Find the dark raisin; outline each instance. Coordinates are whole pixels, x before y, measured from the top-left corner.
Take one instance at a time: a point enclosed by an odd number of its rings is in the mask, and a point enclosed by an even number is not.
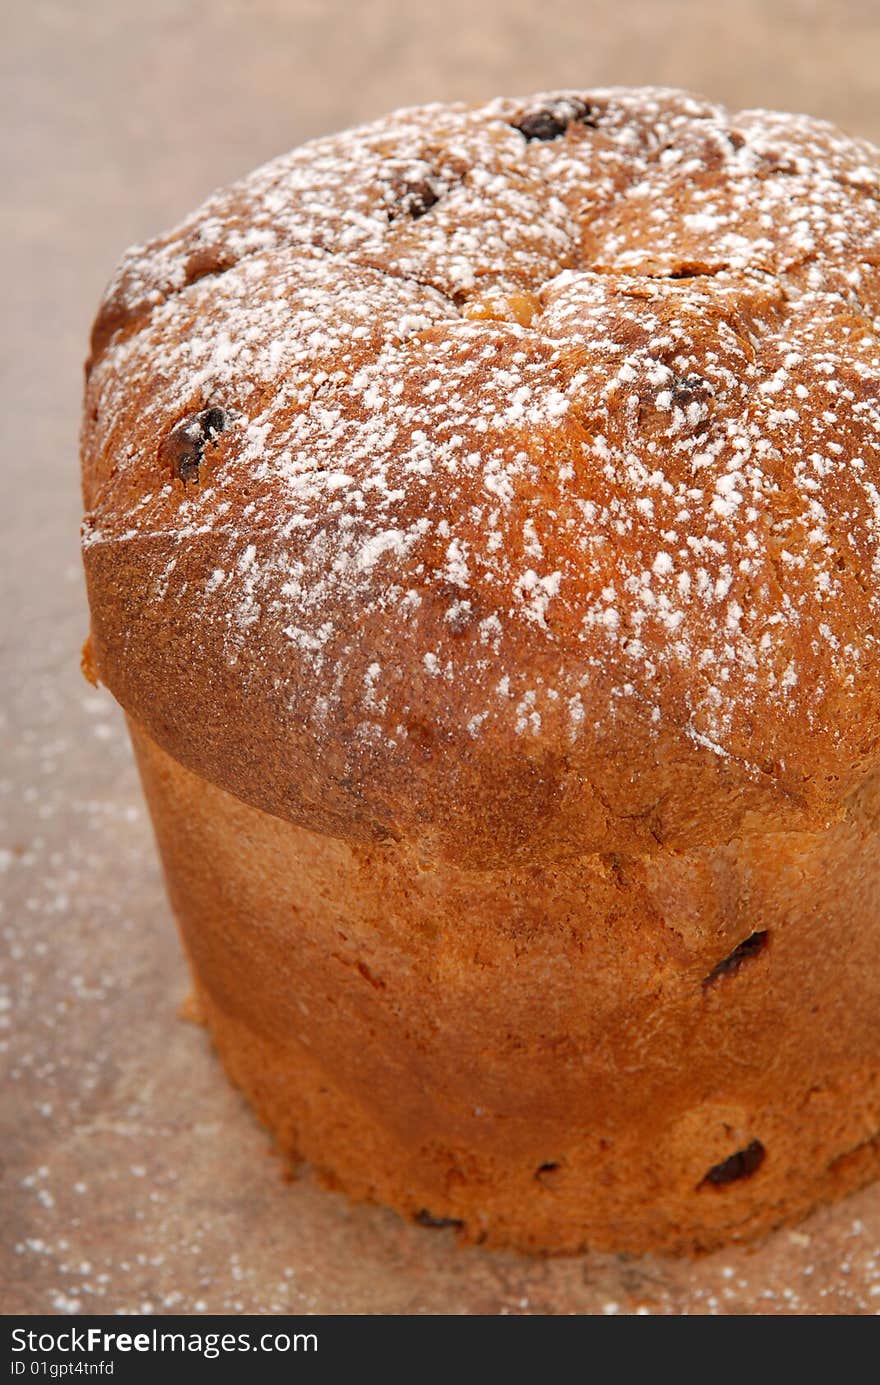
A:
[[[597,110],[578,99],[569,99],[557,102],[550,106],[527,113],[518,120],[511,123],[523,136],[528,141],[551,141],[563,136],[570,124],[576,123],[591,128],[598,128]]]
[[[205,448],[228,426],[229,419],[226,411],[218,406],[211,406],[180,420],[162,441],[159,451],[160,462],[169,468],[173,478],[180,479],[185,484],[198,481]]]
[[[393,223],[402,217],[417,220],[424,216],[440,199],[439,183],[428,177],[416,179],[398,179],[392,185],[390,191],[391,204],[387,210],[388,223]]]
[[[685,409],[691,403],[705,403],[712,393],[711,384],[703,377],[696,375],[687,377],[675,377],[671,390],[673,403]]]
[[[415,1214],[415,1221],[421,1226],[432,1229],[461,1228],[463,1224],[461,1220],[453,1218],[437,1217],[424,1208]]]
[[[759,955],[767,945],[769,935],[767,930],[754,932],[736,946],[731,953],[719,962],[703,980],[703,987],[707,988],[716,982],[719,978],[737,971],[744,962]]]
[[[439,194],[427,180],[422,180],[417,183],[409,186],[407,190],[405,202],[405,209],[407,213],[413,220],[417,220],[428,212],[439,200]]]
[[[550,111],[545,110],[531,113],[523,117],[515,126],[527,141],[549,141],[557,138],[564,134],[568,122],[561,120]]]
[[[762,1143],[758,1140],[753,1140],[744,1148],[736,1152],[723,1161],[710,1168],[702,1181],[701,1186],[707,1185],[717,1187],[721,1187],[751,1176],[758,1170],[764,1161],[766,1152]]]
[[[738,131],[732,130],[727,133],[727,138],[729,143],[734,150],[738,152],[746,143],[746,138]]]

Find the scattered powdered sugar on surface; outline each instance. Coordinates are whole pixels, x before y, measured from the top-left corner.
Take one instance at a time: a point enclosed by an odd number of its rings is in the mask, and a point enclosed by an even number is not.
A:
[[[629,705],[649,728],[672,722],[713,755],[749,760],[795,693],[811,733],[830,733],[875,670],[880,561],[880,179],[876,150],[811,119],[765,112],[730,113],[679,93],[609,91],[497,102],[482,109],[430,106],[303,147],[218,194],[174,233],[128,254],[108,292],[89,394],[94,431],[85,433],[92,487],[85,548],[132,543],[142,549],[146,594],[175,621],[223,625],[226,661],[253,670],[263,646],[284,650],[274,674],[320,733],[344,687],[359,687],[363,731],[394,744],[408,736],[406,713],[433,679],[455,688],[455,717],[473,739],[498,723],[527,738],[559,726],[573,743]],[[158,442],[189,412],[215,404],[230,422],[191,486],[156,467]],[[536,113],[560,126],[558,138],[527,137]],[[399,651],[409,642],[421,651],[406,670]]]
[[[10,745],[0,778],[0,1089],[4,1110],[0,1292],[5,1312],[16,1314],[387,1313],[791,1314],[880,1312],[880,1186],[876,1185],[753,1247],[723,1251],[694,1262],[593,1254],[549,1262],[455,1246],[451,1232],[424,1231],[379,1208],[355,1207],[305,1175],[290,1185],[266,1154],[266,1135],[224,1078],[202,1029],[174,1020],[186,986],[184,963],[168,919],[155,852],[121,717],[106,697],[86,689],[70,656],[71,629],[81,615],[80,573],[71,566],[56,595],[56,627],[47,622],[40,643],[22,631],[17,676],[0,719]]]
[[[10,644],[20,655],[0,719],[9,750],[0,777],[0,1063],[5,1132],[0,1280],[7,1312],[875,1313],[880,1310],[880,1206],[877,1185],[756,1246],[724,1251],[693,1263],[593,1255],[545,1263],[475,1250],[457,1253],[449,1232],[426,1232],[376,1208],[353,1208],[305,1178],[289,1187],[263,1165],[264,1135],[222,1078],[204,1036],[191,1026],[169,1024],[185,982],[121,719],[106,700],[83,690],[70,651],[82,619],[78,568],[67,571],[39,630],[10,607]],[[446,289],[499,298],[493,310],[510,314],[502,327],[487,327],[531,353],[541,320],[524,326],[524,292],[541,297],[548,266],[524,239],[533,226],[558,248],[560,274],[570,234],[563,213],[546,196],[522,242],[493,267],[489,248],[473,253],[458,231],[449,277],[423,290],[384,282],[412,271],[420,278],[418,250],[404,244],[433,234],[443,199],[398,234],[360,204],[344,216],[319,189],[357,180],[367,152],[352,140],[323,141],[313,175],[297,154],[248,180],[259,207],[246,223],[226,212],[223,194],[166,247],[132,254],[123,272],[125,299],[146,306],[135,330],[94,373],[108,458],[132,494],[116,515],[98,491],[90,542],[143,548],[151,599],[175,612],[185,580],[180,559],[201,542],[209,545],[202,575],[205,617],[224,622],[230,660],[257,649],[270,605],[305,667],[330,673],[339,612],[327,617],[311,555],[327,555],[322,581],[366,584],[357,589],[393,620],[439,601],[426,677],[462,680],[446,635],[473,628],[487,663],[468,734],[482,732],[500,706],[536,735],[532,720],[544,686],[523,686],[503,644],[514,621],[551,647],[572,579],[556,556],[557,521],[523,505],[523,486],[545,479],[525,437],[510,449],[488,446],[485,430],[446,436],[441,461],[423,409],[400,467],[388,418],[386,449],[323,448],[314,440],[325,421],[339,429],[337,390],[364,415],[352,414],[350,437],[373,423],[366,387],[351,384],[363,361],[347,354],[384,336],[418,347],[418,334],[447,322]],[[773,277],[760,261],[759,239],[774,245],[788,219],[802,243],[825,217],[843,255],[849,245],[863,247],[861,269],[793,251],[788,291],[864,319],[865,341],[812,354],[822,337],[818,308],[813,333],[761,370],[767,430],[818,392],[832,397],[810,416],[811,443],[791,471],[796,507],[773,511],[779,575],[803,584],[772,610],[764,652],[795,617],[790,606],[809,592],[803,615],[821,648],[848,658],[854,630],[837,618],[838,565],[806,567],[810,536],[831,524],[841,555],[860,554],[859,575],[873,573],[879,482],[875,470],[871,313],[876,313],[876,153],[827,133],[823,126],[768,116],[706,118],[706,132],[748,132],[749,147],[727,154],[732,173],[743,174],[741,206],[753,156],[803,162],[803,169],[767,168],[767,227],[724,232],[755,246],[756,277]],[[591,458],[619,458],[616,433],[552,467],[583,517],[584,532],[645,521],[637,589],[661,588],[671,613],[695,599],[704,565],[715,583],[704,599],[737,604],[724,616],[747,632],[750,607],[709,542],[726,543],[726,534],[696,528],[703,564],[679,554],[675,539],[649,537],[667,498],[637,470],[617,496],[595,495]],[[639,133],[646,116],[615,97],[616,134],[625,157],[604,148],[593,204],[582,186],[581,156],[497,132],[514,163],[529,160],[553,183],[563,208],[587,207],[617,196],[630,174],[619,163],[650,165]],[[168,486],[154,469],[159,438],[188,410],[218,401],[236,412],[203,488]],[[431,513],[398,515],[391,494],[413,476],[452,489],[469,466],[486,498],[478,546],[449,526],[427,559],[417,556]],[[629,569],[590,574],[589,595],[602,614],[572,647],[609,660],[619,649],[636,594]],[[559,419],[568,394],[566,350],[547,338],[561,380],[538,403],[523,361],[492,409]],[[505,593],[531,570],[540,580],[562,573],[541,624],[523,611],[535,589],[524,586],[522,603],[488,599],[479,577],[516,555]],[[360,300],[349,278],[331,290],[320,265],[345,267],[371,237],[397,236],[398,261],[361,284]],[[223,278],[185,288],[186,265],[215,236],[232,264],[252,258],[236,290],[212,305]],[[248,294],[275,273],[267,257],[279,243],[303,242],[301,276],[276,283],[275,298],[291,292],[287,312]],[[673,385],[636,357],[670,425],[679,408],[686,428],[711,406],[701,392],[675,402]],[[365,648],[358,669],[366,716],[377,717],[389,668]],[[741,514],[746,491],[735,470],[702,468],[715,505]],[[535,201],[483,172],[463,177],[461,198],[480,187],[514,200],[528,218]],[[655,678],[635,645],[621,697],[647,695]],[[587,718],[588,689],[561,688],[559,700],[575,731]],[[144,427],[136,439],[111,431],[133,390]],[[439,577],[456,537],[471,590]],[[448,370],[424,372],[423,400],[456,392]],[[374,565],[354,568],[354,556],[379,536],[394,535]],[[313,265],[313,336],[293,340],[292,327],[307,320],[305,289]],[[779,659],[782,686],[810,687],[810,671]],[[756,439],[745,481],[759,478],[775,459]],[[297,448],[285,431],[298,409],[313,418]],[[371,368],[372,399],[386,401],[393,379]],[[432,191],[449,195],[425,134]],[[410,557],[425,570],[395,584],[393,565]],[[253,499],[226,498],[233,476],[247,476]],[[507,226],[495,219],[491,252],[503,256]],[[655,250],[678,254],[660,217]],[[834,424],[851,413],[859,442]],[[672,124],[690,129],[696,106]],[[399,137],[425,124],[401,119]],[[160,545],[153,570],[146,564],[150,543]],[[115,360],[142,374],[117,377]]]

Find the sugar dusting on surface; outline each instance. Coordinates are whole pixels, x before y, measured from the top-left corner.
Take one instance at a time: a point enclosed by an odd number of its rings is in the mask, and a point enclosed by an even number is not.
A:
[[[121,718],[106,697],[83,690],[74,667],[59,679],[56,662],[69,653],[66,620],[64,642],[47,641],[48,668],[32,671],[16,698],[27,699],[26,733],[16,739],[0,780],[0,928],[0,1059],[4,1105],[3,1236],[0,1261],[3,1308],[10,1313],[86,1314],[221,1313],[777,1314],[880,1313],[880,1186],[876,1185],[751,1248],[724,1250],[693,1262],[594,1254],[551,1262],[457,1247],[450,1232],[424,1231],[379,1208],[356,1207],[318,1187],[311,1174],[287,1184],[266,1157],[266,1136],[227,1083],[200,1028],[173,1020],[186,983]],[[79,600],[78,572],[71,571],[66,594]],[[108,884],[122,873],[130,885],[125,895]],[[77,778],[89,789],[70,793]]]
[[[478,742],[493,722],[527,743],[563,719],[573,741],[635,702],[653,727],[677,718],[708,757],[744,759],[798,691],[798,710],[814,732],[833,731],[847,690],[876,679],[876,584],[865,578],[877,564],[877,191],[863,177],[869,152],[804,119],[726,114],[667,96],[638,106],[607,96],[595,122],[545,145],[524,140],[504,107],[477,113],[424,112],[306,151],[263,171],[157,250],[134,255],[114,292],[131,316],[96,367],[93,389],[109,476],[86,544],[135,544],[153,581],[149,544],[162,550],[153,593],[166,621],[223,628],[225,659],[248,676],[268,649],[273,677],[303,700],[315,725],[330,724],[342,670],[357,689],[364,733],[391,745],[409,734],[400,701],[421,705],[419,682],[455,689],[447,700],[466,735]],[[195,487],[183,487],[154,468],[156,441],[186,413],[212,404],[226,408],[232,423]],[[410,635],[417,656],[407,661],[374,637],[377,625]],[[216,268],[202,278],[188,267],[202,239]],[[236,205],[263,238],[239,237]],[[437,198],[413,216],[423,184]],[[293,657],[275,661],[279,628]]]
[[[377,1209],[353,1208],[304,1180],[288,1188],[266,1173],[263,1135],[230,1092],[199,1030],[172,1022],[185,982],[121,721],[106,699],[85,692],[70,653],[83,621],[79,568],[70,567],[36,640],[34,626],[14,618],[9,633],[21,642],[21,659],[0,718],[9,738],[0,785],[0,904],[4,945],[0,953],[0,1090],[4,1103],[2,1297],[6,1312],[354,1312],[871,1313],[880,1309],[880,1205],[877,1186],[817,1215],[797,1231],[780,1233],[752,1251],[721,1253],[693,1265],[592,1256],[543,1265],[477,1251],[457,1254],[448,1233],[424,1233]],[[247,546],[229,538],[229,571],[217,562],[208,573],[218,590]],[[314,654],[329,636],[297,626]],[[509,679],[495,671],[499,698],[509,696]],[[130,541],[137,539],[140,510],[131,509]],[[487,617],[486,642],[502,633]],[[412,589],[400,599],[417,606],[420,594]],[[199,530],[198,514],[180,543]]]
[[[394,741],[407,734],[398,677],[358,633],[371,616],[418,642],[431,615],[440,619],[423,671],[455,685],[462,724],[476,738],[489,719],[525,736],[562,717],[572,741],[628,700],[642,707],[648,726],[673,717],[698,746],[748,759],[749,726],[780,711],[795,686],[812,729],[826,728],[876,657],[877,584],[864,576],[880,570],[880,178],[875,150],[805,117],[723,110],[677,93],[606,92],[532,100],[568,127],[561,139],[528,141],[520,131],[523,103],[425,108],[296,150],[215,197],[173,234],[126,257],[107,298],[124,327],[95,369],[92,388],[113,481],[95,496],[85,545],[166,537],[177,549],[210,532],[211,564],[201,586],[200,619],[227,622],[227,659],[237,663],[272,629],[284,630],[294,661],[281,677],[317,676],[310,714],[318,727],[332,708],[341,668],[359,667],[365,731]],[[220,402],[233,419],[219,462],[185,494],[153,466],[154,443],[186,410]],[[172,551],[154,591],[176,620],[192,594]],[[133,439],[120,435],[115,422],[139,387],[142,428]],[[504,674],[515,682],[514,696],[492,694]]]

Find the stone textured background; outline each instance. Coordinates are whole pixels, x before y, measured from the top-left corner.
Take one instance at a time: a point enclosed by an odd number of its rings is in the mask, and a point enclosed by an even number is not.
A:
[[[309,1175],[285,1185],[264,1136],[219,1072],[203,1032],[179,1017],[187,985],[120,716],[107,695],[87,687],[77,669],[87,619],[78,558],[77,432],[82,360],[90,318],[113,263],[124,247],[173,223],[215,186],[301,141],[408,103],[604,83],[685,85],[734,105],[782,106],[817,114],[880,142],[880,7],[872,0],[726,0],[443,0],[443,4],[374,0],[6,1],[0,67],[3,271],[7,327],[2,336],[2,764],[0,770],[2,1129],[0,1308],[7,1313],[149,1312],[512,1313],[880,1313],[880,1186],[752,1250],[716,1254],[695,1264],[598,1256],[546,1263],[458,1249],[448,1233],[413,1228],[380,1209],[358,1208],[318,1189]]]

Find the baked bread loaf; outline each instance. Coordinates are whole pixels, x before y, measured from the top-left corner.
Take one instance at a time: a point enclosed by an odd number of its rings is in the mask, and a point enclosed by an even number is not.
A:
[[[83,427],[84,555],[91,611],[90,663],[127,713],[199,1000],[224,1065],[291,1158],[303,1157],[355,1197],[377,1199],[429,1226],[454,1224],[465,1238],[537,1250],[699,1248],[758,1233],[872,1177],[880,1159],[880,153],[807,117],[725,109],[678,91],[611,89],[411,110],[303,147],[214,196],[175,231],[125,255],[94,324]]]

